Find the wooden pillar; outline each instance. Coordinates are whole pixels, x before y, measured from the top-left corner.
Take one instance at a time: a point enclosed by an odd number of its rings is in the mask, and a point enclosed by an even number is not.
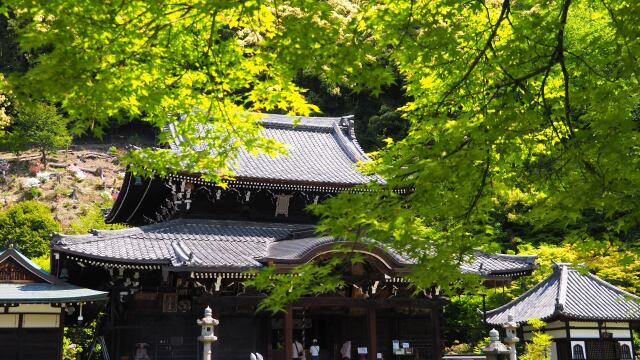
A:
[[[367,313],[368,322],[369,338],[369,343],[368,360],[377,360],[377,326],[376,307],[369,307]]]
[[[64,332],[64,328],[65,314],[66,312],[63,306],[60,307],[59,324],[59,332],[60,344],[58,356],[58,359],[61,360],[63,359],[63,348],[64,340],[63,342]]]
[[[288,360],[292,360],[292,354],[293,348],[292,350],[293,336],[293,309],[291,305],[287,305],[286,312],[284,316],[284,339],[285,345],[284,343],[285,359]]]
[[[433,308],[431,311],[431,320],[433,332],[433,359],[438,360],[442,359],[442,342],[441,344],[442,331],[440,321],[440,313],[438,308]]]

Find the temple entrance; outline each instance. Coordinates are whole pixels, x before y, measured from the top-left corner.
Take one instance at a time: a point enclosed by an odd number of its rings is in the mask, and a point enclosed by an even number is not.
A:
[[[438,340],[438,330],[431,316],[432,312],[426,309],[392,308],[335,308],[293,308],[291,341],[299,341],[307,352],[313,340],[317,339],[320,350],[320,360],[341,360],[340,350],[346,340],[351,340],[351,359],[432,359],[437,357],[436,349]],[[286,351],[293,351],[293,347],[285,350],[286,326],[285,319],[276,319],[271,321],[272,327],[272,358],[278,360],[286,359]],[[373,348],[378,356],[373,357]]]

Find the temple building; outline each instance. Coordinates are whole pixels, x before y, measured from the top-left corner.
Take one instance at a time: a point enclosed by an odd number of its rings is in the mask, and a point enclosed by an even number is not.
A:
[[[262,121],[262,134],[286,145],[288,154],[276,157],[240,152],[234,167],[237,176],[223,188],[186,169],[168,177],[147,179],[127,173],[117,198],[107,217],[107,222],[128,224],[134,227],[121,230],[98,231],[85,235],[57,235],[52,244],[52,254],[58,259],[52,269],[55,274],[67,274],[71,283],[109,292],[110,298],[100,330],[112,359],[136,359],[136,349],[144,348],[150,359],[197,359],[199,328],[194,324],[208,305],[213,309],[214,317],[220,321],[213,353],[218,359],[247,359],[250,353],[260,352],[266,359],[292,359],[292,342],[296,339],[307,348],[313,338],[318,340],[322,360],[339,358],[339,350],[346,340],[351,340],[353,357],[363,357],[441,359],[441,308],[448,300],[438,295],[436,287],[415,293],[404,277],[411,269],[413,261],[379,243],[348,244],[352,251],[361,255],[366,261],[355,265],[346,260],[337,271],[347,285],[333,293],[303,297],[289,305],[285,313],[255,312],[265,295],[245,286],[242,281],[252,276],[246,271],[272,266],[284,274],[297,265],[350,256],[336,249],[345,241],[315,233],[316,217],[305,208],[370,181],[383,182],[382,178],[358,172],[357,163],[368,159],[355,139],[352,117],[321,118],[266,115]],[[531,269],[531,262],[510,260],[511,270],[492,269],[504,277],[516,276]],[[484,257],[485,266],[476,261],[468,265],[483,275],[491,257]],[[174,136],[171,148],[180,152],[180,136]]]
[[[507,323],[510,315],[514,321],[521,325],[522,332],[521,339],[530,340],[534,329],[526,323],[531,319],[540,319],[548,323],[542,331],[552,336],[553,340],[551,356],[551,360],[570,360],[579,359],[616,360],[635,359],[635,351],[632,339],[632,325],[640,320],[640,298],[616,287],[589,273],[581,272],[567,264],[554,264],[554,272],[537,285],[506,305],[487,312],[487,323],[497,326]]]
[[[107,293],[83,288],[69,284],[43,270],[11,246],[0,253],[0,304],[3,310],[0,314],[0,358],[15,360],[58,360],[62,358],[62,350],[63,330],[65,323],[74,322],[82,323],[83,317],[82,309],[84,305],[103,303],[107,298]]]

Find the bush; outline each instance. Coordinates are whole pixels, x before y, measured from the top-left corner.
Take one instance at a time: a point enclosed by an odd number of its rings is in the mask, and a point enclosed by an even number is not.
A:
[[[43,204],[35,201],[24,201],[15,205],[0,213],[0,247],[5,248],[12,242],[17,246],[24,255],[30,258],[40,257],[49,253],[50,234],[62,230],[59,224],[53,217],[49,208]]]
[[[113,230],[126,228],[126,226],[118,224],[106,224],[100,205],[98,204],[84,209],[83,214],[71,223],[66,231],[71,234],[88,234],[92,229],[105,230]]]
[[[49,253],[46,254],[39,257],[29,259],[45,271],[50,272],[50,257]]]
[[[31,200],[37,199],[43,196],[43,191],[39,188],[35,187],[31,187],[26,193],[26,197]]]
[[[550,360],[552,337],[540,330],[547,324],[538,319],[530,319],[528,324],[532,326],[536,331],[533,332],[531,341],[527,342],[525,346],[525,351],[519,358],[522,360]]]

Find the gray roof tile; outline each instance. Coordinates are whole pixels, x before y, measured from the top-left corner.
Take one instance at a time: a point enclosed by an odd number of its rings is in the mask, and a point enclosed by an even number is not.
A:
[[[474,273],[485,276],[496,275],[511,275],[534,270],[540,266],[536,263],[537,255],[520,255],[498,254],[491,254],[480,250],[476,250],[466,263],[461,266],[462,272]]]
[[[312,237],[274,242],[268,246],[268,253],[265,259],[282,261],[284,262],[300,260],[312,252],[319,247],[328,244],[339,244],[346,245],[347,249],[353,247],[353,243],[342,241],[333,237],[324,236],[322,237]],[[388,248],[377,242],[369,242],[363,246],[377,249],[390,255],[397,264],[408,265],[414,264],[414,262],[402,256],[393,250]]]
[[[110,261],[134,263],[159,264],[178,266],[189,266],[205,268],[231,268],[240,269],[262,266],[255,258],[267,255],[267,246],[274,241],[286,238],[296,231],[310,226],[304,225],[190,219],[178,219],[162,223],[121,230],[98,231],[88,235],[59,235],[54,243],[54,250],[91,258]]]
[[[592,274],[583,275],[578,270],[570,268],[568,264],[556,264],[553,273],[537,285],[516,299],[501,307],[487,312],[487,322],[493,325],[506,324],[509,313],[513,314],[514,322],[523,323],[533,318],[547,320],[559,317],[582,320],[619,321],[640,321],[640,298],[622,290],[606,282]]]
[[[348,131],[349,118],[311,117],[299,117],[269,114],[264,114],[262,135],[284,144],[288,154],[272,157],[265,154],[252,154],[246,151],[240,151],[233,168],[238,179],[268,180],[349,185],[363,184],[373,180],[383,182],[379,177],[364,175],[357,168],[357,162],[369,160],[358,144],[352,131]],[[168,126],[174,137],[170,145],[174,151],[179,151],[182,138],[177,135],[175,123]],[[201,148],[206,145],[201,144],[193,148]]]

